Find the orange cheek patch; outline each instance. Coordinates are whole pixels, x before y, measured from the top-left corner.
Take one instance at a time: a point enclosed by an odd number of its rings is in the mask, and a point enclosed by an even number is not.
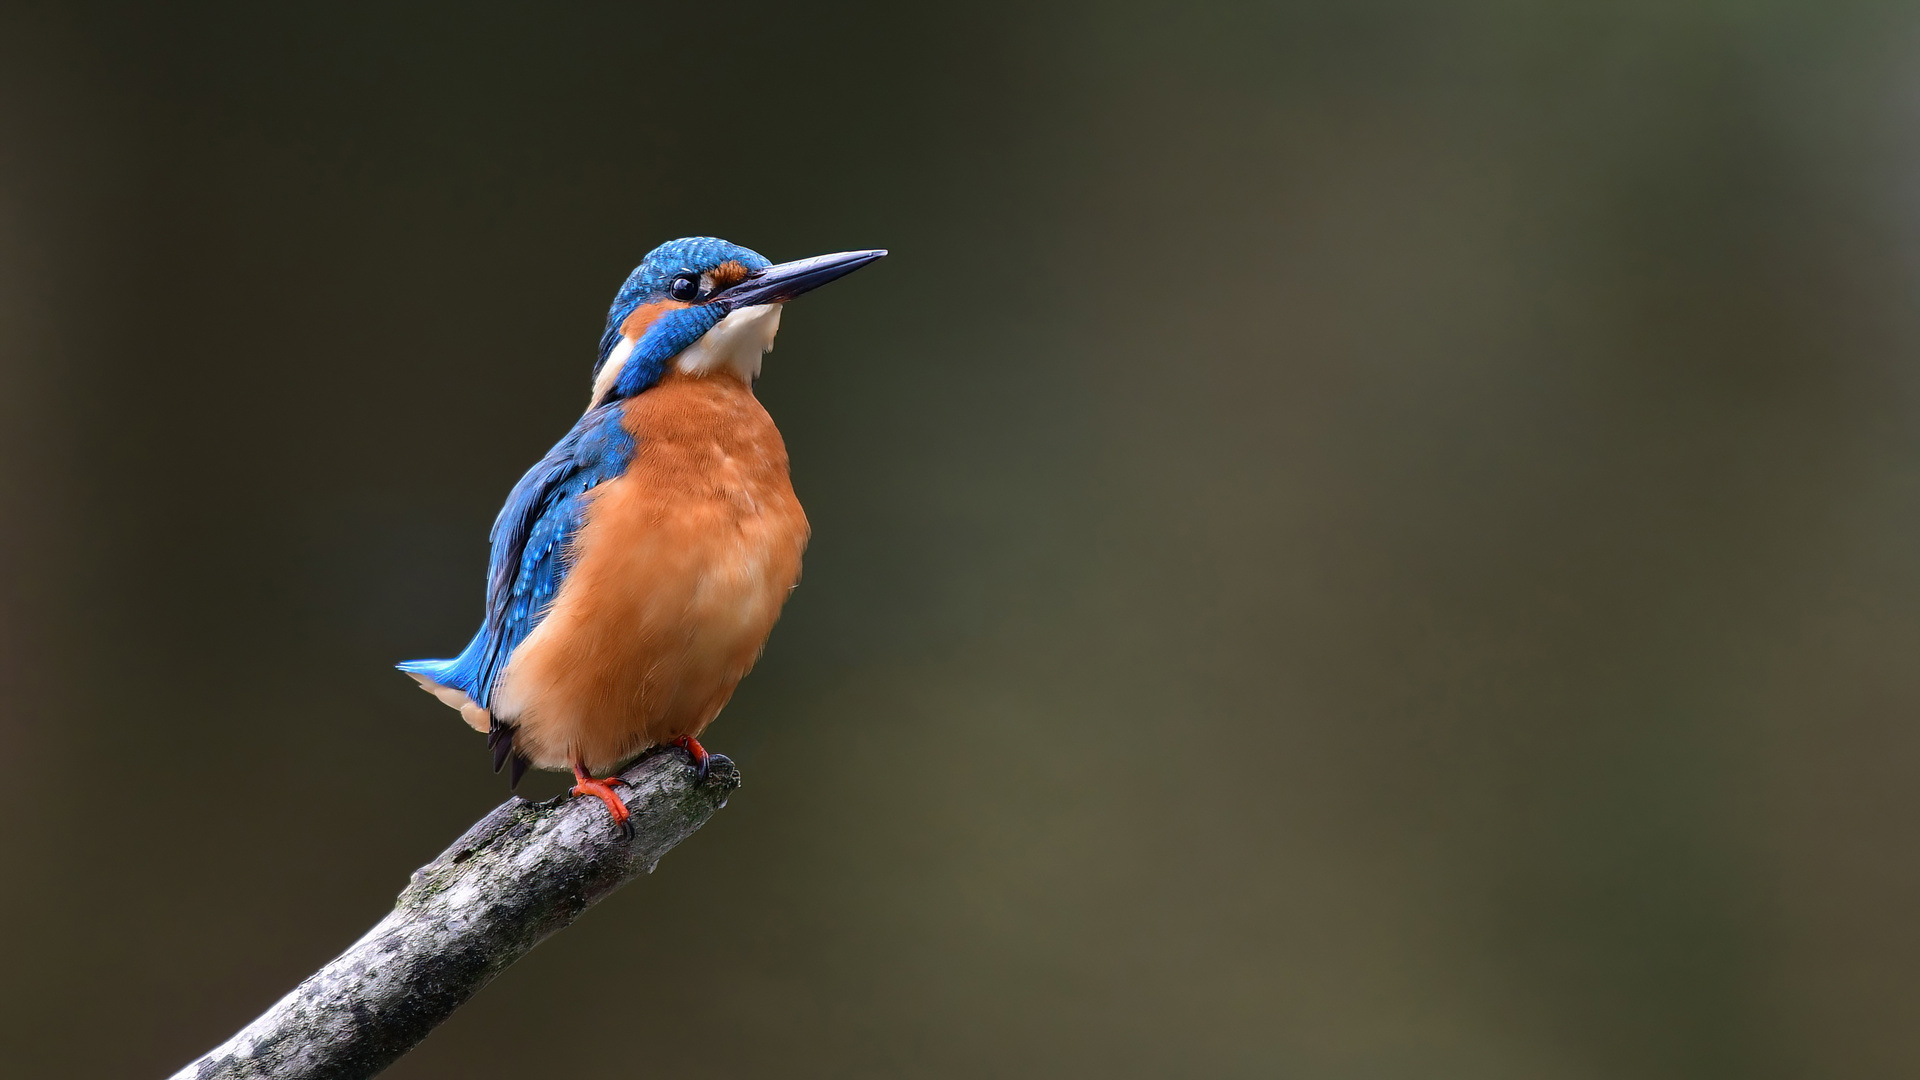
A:
[[[711,272],[710,276],[716,292],[746,279],[750,273],[747,267],[737,261],[729,260],[715,267]]]
[[[688,304],[670,300],[664,300],[638,306],[621,324],[620,333],[628,338],[639,339],[653,323],[668,312],[688,308]]]

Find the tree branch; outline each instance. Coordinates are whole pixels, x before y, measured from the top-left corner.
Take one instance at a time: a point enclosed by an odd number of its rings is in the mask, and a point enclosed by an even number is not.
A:
[[[571,923],[581,912],[654,864],[720,808],[741,779],[731,760],[715,754],[705,781],[696,783],[682,751],[664,751],[641,759],[623,774],[631,786],[619,789],[632,811],[633,837],[623,841],[597,798],[567,799],[555,805],[514,798],[491,812],[430,864],[415,872],[390,914],[352,946],[226,1042],[174,1075],[174,1080],[355,1080],[375,1075],[408,1051],[490,980],[547,936]]]

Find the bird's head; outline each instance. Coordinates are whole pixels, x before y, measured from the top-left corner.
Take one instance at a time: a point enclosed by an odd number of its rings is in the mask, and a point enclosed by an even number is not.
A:
[[[886,255],[884,250],[854,251],[777,264],[748,249],[716,238],[696,237],[673,240],[654,249],[626,279],[612,303],[594,371],[592,405],[637,394],[658,382],[672,368],[698,374],[732,373],[750,384],[760,371],[761,356],[772,348],[783,303]]]

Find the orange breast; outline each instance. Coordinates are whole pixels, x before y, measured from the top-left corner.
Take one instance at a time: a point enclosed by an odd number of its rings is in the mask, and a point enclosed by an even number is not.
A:
[[[590,492],[583,526],[576,535],[572,567],[546,617],[513,654],[494,701],[497,712],[517,726],[515,747],[539,767],[565,768],[577,759],[595,772],[607,770],[648,747],[700,732],[718,713],[757,657],[798,575],[809,526],[790,485],[785,443],[748,386],[726,375],[704,378],[673,374],[626,405],[625,425],[635,438],[638,453],[625,475]]]

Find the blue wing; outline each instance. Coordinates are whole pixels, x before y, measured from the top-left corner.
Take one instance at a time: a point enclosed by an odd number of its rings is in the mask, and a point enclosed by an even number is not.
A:
[[[569,571],[569,543],[581,524],[584,493],[624,472],[634,453],[634,441],[622,425],[622,402],[616,401],[588,411],[568,434],[516,484],[493,525],[485,620],[463,653],[454,659],[413,661],[398,665],[399,669],[437,686],[457,691],[490,712],[500,675],[520,643],[538,625]],[[494,716],[489,741],[494,748],[496,771],[508,755],[512,732],[500,718]],[[524,766],[516,759],[516,775]]]

